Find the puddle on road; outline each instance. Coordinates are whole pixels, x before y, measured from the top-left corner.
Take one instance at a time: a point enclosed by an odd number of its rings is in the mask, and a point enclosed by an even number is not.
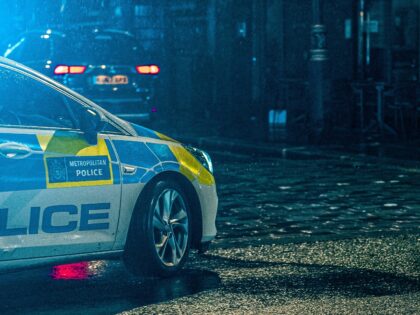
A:
[[[163,302],[220,287],[221,281],[218,274],[212,271],[197,269],[185,269],[178,275],[172,278],[156,279],[143,279],[132,276],[120,261],[91,261],[56,266],[51,268],[43,268],[1,275],[1,285],[8,290],[0,290],[0,314],[29,314],[38,313],[55,314],[63,312],[68,314],[73,306],[77,306],[78,312],[89,313],[89,310],[93,310],[95,314],[104,313],[118,313],[141,306]]]

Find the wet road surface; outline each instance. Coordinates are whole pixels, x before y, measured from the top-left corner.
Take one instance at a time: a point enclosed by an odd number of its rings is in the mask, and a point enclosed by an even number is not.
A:
[[[411,230],[419,231],[420,223],[420,166],[412,163],[399,166],[391,163],[366,162],[359,158],[339,160],[326,159],[303,161],[274,159],[256,160],[248,160],[224,162],[216,165],[220,204],[218,216],[219,239],[247,239],[254,237],[261,239],[273,239],[293,236],[297,237],[339,235],[358,235],[368,232],[385,232]]]
[[[11,314],[151,314],[254,313],[291,314],[314,313],[352,314],[357,313],[392,314],[398,313],[409,314],[420,313],[420,236],[419,232],[420,220],[418,185],[420,172],[415,164],[403,165],[376,163],[356,158],[341,160],[309,160],[254,159],[244,156],[221,156],[215,153],[216,177],[218,182],[220,203],[218,223],[219,235],[214,247],[205,255],[194,254],[190,262],[179,276],[169,279],[141,279],[131,276],[119,261],[83,262],[0,275],[0,314]]]

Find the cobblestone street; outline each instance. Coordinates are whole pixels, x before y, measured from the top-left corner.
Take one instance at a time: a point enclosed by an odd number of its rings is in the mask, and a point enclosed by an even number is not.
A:
[[[419,193],[420,169],[414,164],[400,166],[388,163],[371,162],[355,157],[338,160],[327,159],[311,160],[256,159],[239,157],[237,162],[233,157],[228,163],[216,158],[216,176],[218,183],[220,204],[219,211],[219,239],[256,237],[262,239],[277,239],[286,236],[306,237],[310,236],[345,235],[361,235],[366,232],[382,232],[412,230],[418,230],[420,226],[420,197]]]

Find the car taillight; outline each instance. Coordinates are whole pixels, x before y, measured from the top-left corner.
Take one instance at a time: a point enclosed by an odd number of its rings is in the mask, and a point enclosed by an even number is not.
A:
[[[141,66],[136,66],[136,70],[139,74],[143,74],[154,75],[159,74],[160,70],[159,66],[155,65],[139,65]]]
[[[63,65],[59,65],[55,67],[54,74],[58,75],[71,74],[82,74],[85,72],[86,68],[86,66],[71,66]]]

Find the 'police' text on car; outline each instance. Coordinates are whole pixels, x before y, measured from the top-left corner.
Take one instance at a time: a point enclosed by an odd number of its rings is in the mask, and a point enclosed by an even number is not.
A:
[[[0,58],[0,271],[38,265],[88,259],[122,257],[130,270],[139,275],[171,275],[179,270],[187,258],[190,248],[203,249],[216,235],[215,221],[217,206],[217,197],[211,159],[204,151],[183,145],[159,133],[119,119],[85,98],[39,73],[8,59]]]

